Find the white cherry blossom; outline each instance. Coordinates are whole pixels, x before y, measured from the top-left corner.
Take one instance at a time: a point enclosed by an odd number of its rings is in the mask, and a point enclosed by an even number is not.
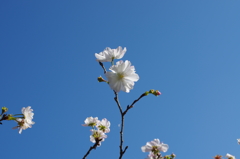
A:
[[[97,125],[98,122],[100,122],[98,119],[98,117],[92,118],[94,117],[89,117],[85,119],[87,120],[83,121],[86,123],[81,125],[84,126],[89,126],[93,127]]]
[[[102,132],[103,131],[91,129],[90,131],[92,131],[92,135],[90,135],[90,141],[94,143],[96,143],[97,140],[99,142],[98,146],[100,146],[102,141],[106,140],[104,139],[107,138],[107,135]]]
[[[240,139],[237,139],[238,144],[240,144]]]
[[[103,131],[105,133],[109,133],[110,131],[110,121],[109,121],[105,118],[103,119],[99,122],[98,122],[97,126],[98,130]]]
[[[144,159],[157,159],[159,157],[152,152],[150,152],[147,158]]]
[[[27,108],[23,107],[22,109],[22,113],[24,117],[22,118],[17,118],[16,120],[18,124],[19,125],[13,128],[14,129],[19,128],[19,134],[21,134],[22,130],[24,130],[28,128],[31,128],[33,124],[34,124],[36,123],[32,121],[34,113],[32,111],[34,110],[30,108],[32,107],[30,106],[26,107]]]
[[[111,66],[109,70],[113,71],[111,72],[106,72],[106,74],[105,74],[108,79],[109,84],[111,88],[112,89],[116,92],[118,92],[121,90],[128,93],[132,88],[133,90],[134,82],[135,82],[139,80],[139,78],[138,74],[135,73],[135,69],[134,66],[131,66],[131,62],[127,60],[125,62],[121,61],[118,61],[116,64],[116,65]]]
[[[156,152],[156,150],[159,151],[166,152],[168,150],[169,146],[166,144],[161,143],[159,139],[153,139],[155,140],[146,143],[146,145],[141,147],[142,151],[145,152],[149,152],[153,151],[151,152]]]
[[[236,159],[235,156],[232,155],[228,153],[226,154],[226,158],[231,159]]]
[[[27,123],[32,124],[32,122],[33,122],[34,125],[34,122],[32,121],[33,117],[34,113],[32,111],[34,110],[30,108],[32,107],[30,106],[27,107],[26,108],[24,107],[22,108],[22,112],[24,116],[25,122],[29,122]]]
[[[121,59],[123,57],[127,50],[125,46],[123,50],[121,46],[117,47],[119,48],[113,49],[112,49],[108,47],[102,52],[98,53],[100,54],[95,53],[95,57],[96,57],[98,62],[111,62],[115,59]]]

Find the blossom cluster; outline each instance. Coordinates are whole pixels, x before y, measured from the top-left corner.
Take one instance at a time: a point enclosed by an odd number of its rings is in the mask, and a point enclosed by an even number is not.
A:
[[[160,141],[159,139],[153,139],[155,140],[146,143],[146,145],[141,147],[142,151],[145,152],[149,152],[149,154],[147,158],[145,159],[158,159],[163,158],[161,154],[160,152],[165,152],[167,151],[169,147],[168,145],[161,142]],[[172,159],[176,157],[177,156],[173,154],[165,157],[164,158],[167,158]]]
[[[227,153],[225,157],[228,159],[236,159],[235,156],[231,155],[232,154]],[[212,158],[216,159],[222,159],[222,156],[221,155],[217,155]]]
[[[228,153],[227,153],[225,157],[225,158],[230,159],[236,159],[236,157]],[[222,159],[223,156],[219,155],[217,155],[212,158],[216,159]],[[240,146],[240,139],[237,139],[237,142]]]
[[[111,62],[112,64],[112,66],[108,69],[112,72],[106,72],[105,75],[107,77],[108,81],[105,81],[109,84],[110,88],[116,92],[124,91],[125,92],[129,93],[132,88],[133,90],[134,82],[136,82],[140,79],[139,78],[138,74],[135,73],[135,69],[134,66],[132,66],[130,61],[126,60],[125,62],[121,60],[121,61],[116,62],[116,65],[114,65],[114,59],[121,59],[125,54],[127,50],[126,48],[122,49],[123,48],[119,46],[118,48],[114,49],[112,49],[108,47],[103,51],[97,54],[98,53],[95,53],[95,57],[96,57],[98,62],[102,63],[103,62]]]
[[[7,107],[2,107],[2,112],[0,116],[0,121],[7,120],[12,120],[16,121],[18,125],[15,127],[13,127],[13,129],[17,129],[18,127],[19,131],[19,134],[23,133],[22,132],[22,130],[24,130],[28,128],[31,128],[33,124],[34,124],[36,123],[32,121],[34,115],[33,110],[32,108],[31,110],[31,106],[27,106],[29,107],[23,107],[21,111],[22,111],[22,114],[17,114],[13,115],[11,114],[7,114],[5,113],[9,110],[8,109]],[[2,124],[1,121],[0,124]],[[16,117],[17,116],[19,117]]]
[[[89,117],[83,122],[86,123],[81,125],[84,126],[89,126],[93,128],[90,131],[93,133],[90,136],[90,141],[94,143],[97,143],[97,146],[100,146],[102,141],[104,141],[107,136],[105,133],[109,133],[110,131],[110,121],[109,121],[105,118],[100,121],[99,119],[98,121],[98,117],[92,118],[94,117]]]
[[[107,78],[107,80],[103,79],[101,76],[97,78],[99,82],[104,82],[108,83],[111,89],[116,93],[123,91],[129,93],[131,89],[132,90],[135,83],[133,83],[139,81],[139,76],[135,71],[135,67],[131,65],[131,62],[127,60],[125,62],[121,60],[116,62],[115,66],[114,63],[114,59],[121,59],[125,54],[127,50],[126,48],[122,49],[123,48],[119,46],[118,48],[114,49],[112,49],[108,47],[106,49],[99,53],[95,53],[95,56],[102,67],[103,67],[105,75]],[[142,147],[142,151],[145,152],[149,152],[148,158],[146,159],[160,159],[161,155],[160,151],[166,152],[168,148],[168,145],[161,143],[160,143],[159,139],[155,139],[155,140],[147,143],[147,145]],[[85,122],[84,126],[93,126],[97,125],[97,118],[94,118],[90,117],[85,120]],[[156,96],[162,95],[160,91],[152,89],[142,94],[138,100],[144,96],[147,96],[148,94],[152,94]],[[102,62],[111,62],[111,67],[109,68],[109,72],[106,71],[104,66],[103,66]],[[167,159],[172,159],[176,156],[173,154]],[[94,137],[90,136],[91,140]],[[120,151],[120,153],[125,153],[122,151]],[[104,139],[104,135],[102,138]],[[124,116],[124,114],[121,115]]]

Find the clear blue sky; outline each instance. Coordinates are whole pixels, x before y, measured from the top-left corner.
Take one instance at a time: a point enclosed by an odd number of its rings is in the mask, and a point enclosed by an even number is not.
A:
[[[98,83],[96,79],[100,75],[104,76],[103,71],[96,61],[93,53],[99,53],[106,47],[115,48],[119,46],[127,47],[128,50],[123,59],[131,61],[140,77],[131,93],[119,92],[120,103],[125,107],[147,90],[152,89],[159,89],[162,93],[160,97],[151,96],[145,97],[134,106],[127,114],[124,135],[124,145],[130,146],[123,158],[128,159],[144,159],[148,153],[143,153],[140,148],[148,141],[158,138],[170,147],[166,154],[175,153],[178,159],[196,159],[211,158],[217,154],[225,155],[227,152],[240,158],[240,146],[235,139],[240,138],[239,118],[240,88],[240,63],[240,1],[236,0],[134,0],[115,1],[111,0],[94,0],[90,1],[76,0],[45,0],[39,1],[13,0],[0,2],[0,86],[1,106],[9,107],[9,113],[19,113],[22,107],[32,106],[35,114],[34,119],[36,123],[31,129],[24,130],[20,136],[17,130],[11,130],[17,124],[6,120],[1,127],[1,158],[16,159],[77,159],[82,158],[92,144],[89,139],[89,129],[81,126],[86,118],[90,116],[102,118],[106,118],[111,121],[111,131],[107,138],[97,150],[91,152],[88,159],[117,159],[119,152],[119,129],[120,117],[118,109],[113,99],[114,95],[106,83]]]

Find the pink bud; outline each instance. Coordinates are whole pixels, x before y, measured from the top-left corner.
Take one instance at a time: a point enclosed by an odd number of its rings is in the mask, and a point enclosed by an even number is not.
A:
[[[157,90],[156,90],[154,94],[157,96],[162,94],[161,93],[161,92]]]

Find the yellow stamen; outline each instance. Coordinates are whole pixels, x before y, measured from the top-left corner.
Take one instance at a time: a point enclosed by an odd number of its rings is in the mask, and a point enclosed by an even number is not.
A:
[[[120,79],[124,78],[124,75],[122,73],[118,73],[118,79]]]

